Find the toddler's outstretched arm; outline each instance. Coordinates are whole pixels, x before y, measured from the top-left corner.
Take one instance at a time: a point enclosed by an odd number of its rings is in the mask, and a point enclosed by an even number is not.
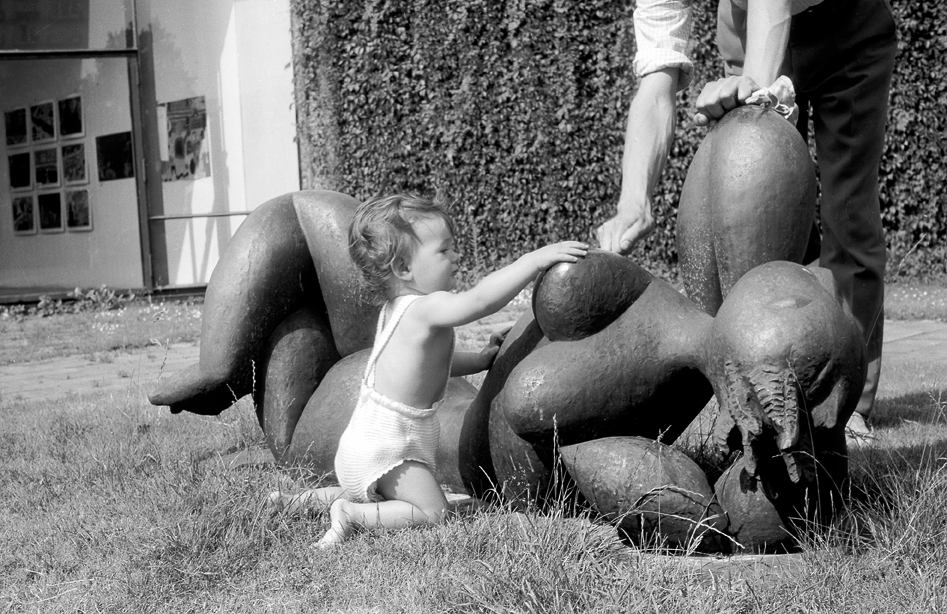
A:
[[[587,254],[589,248],[587,244],[575,241],[567,241],[543,247],[522,256],[511,264],[489,275],[474,287],[462,293],[436,292],[422,297],[415,302],[414,316],[425,321],[433,327],[456,327],[469,323],[498,311],[508,303],[540,272],[555,264],[562,262],[576,262]]]

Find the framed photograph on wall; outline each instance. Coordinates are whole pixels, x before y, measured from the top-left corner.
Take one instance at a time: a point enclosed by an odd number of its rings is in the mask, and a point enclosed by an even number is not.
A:
[[[64,219],[60,192],[38,193],[37,198],[39,213],[39,230],[43,232],[64,232]]]
[[[33,151],[34,182],[37,188],[52,187],[56,187],[60,185],[60,179],[58,161],[58,148],[53,147],[45,149],[38,149]]]
[[[7,147],[17,147],[29,144],[29,135],[27,117],[27,111],[25,107],[4,112],[5,136],[5,142]]]
[[[90,208],[89,193],[88,189],[65,190],[65,204],[67,220],[66,222],[67,228],[71,231],[88,231],[92,230],[91,210]]]
[[[56,137],[55,106],[53,100],[32,105],[30,109],[31,139],[33,143],[38,143],[54,141]]]
[[[134,177],[134,168],[132,150],[131,132],[124,132],[96,137],[96,148],[98,172],[98,178],[100,182],[130,178]]]
[[[88,176],[86,168],[86,161],[84,143],[79,142],[77,143],[66,144],[61,146],[62,173],[62,180],[64,185],[78,185],[88,183]]]
[[[82,111],[82,99],[80,95],[75,95],[62,99],[58,101],[58,121],[60,138],[66,139],[76,137],[84,136],[84,125]]]
[[[10,187],[11,191],[27,190],[32,188],[32,178],[30,158],[30,152],[25,152],[8,155],[8,164]]]
[[[34,208],[34,199],[32,194],[15,196],[12,199],[13,230],[15,235],[29,235],[36,234],[37,230],[36,219]]]

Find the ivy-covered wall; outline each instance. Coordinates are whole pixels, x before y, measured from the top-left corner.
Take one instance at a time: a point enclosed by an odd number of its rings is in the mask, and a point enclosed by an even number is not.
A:
[[[295,67],[304,186],[340,190],[361,199],[380,193],[408,191],[430,194],[438,189],[454,202],[468,273],[475,277],[540,244],[567,238],[588,239],[596,226],[613,213],[618,195],[624,124],[635,85],[631,64],[635,48],[632,21],[633,2],[626,0],[467,0],[453,4],[432,0],[293,0]],[[947,135],[947,4],[893,1],[902,43],[892,90],[887,149],[881,166],[882,206],[891,252],[889,275],[947,278],[947,219],[944,214]],[[677,139],[654,200],[657,229],[633,254],[637,262],[659,274],[675,268],[675,209],[687,168],[705,131],[691,124],[694,102],[703,84],[721,75],[714,42],[715,2],[695,2],[696,26],[692,45],[696,71],[692,85],[679,95]]]

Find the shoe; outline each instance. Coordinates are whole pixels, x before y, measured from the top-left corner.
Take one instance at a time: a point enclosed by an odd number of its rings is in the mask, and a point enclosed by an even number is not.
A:
[[[853,413],[846,426],[845,430],[847,443],[849,447],[863,447],[871,444],[877,439],[866,419],[861,413]]]

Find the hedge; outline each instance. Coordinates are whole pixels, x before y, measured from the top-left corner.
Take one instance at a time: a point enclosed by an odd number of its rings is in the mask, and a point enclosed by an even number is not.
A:
[[[635,85],[631,64],[635,48],[632,21],[633,4],[624,0],[470,0],[456,4],[427,0],[293,0],[294,58],[304,187],[337,189],[361,199],[381,193],[408,191],[430,194],[438,190],[454,203],[469,274],[477,276],[540,244],[568,238],[587,239],[594,228],[613,213],[618,196],[624,123]],[[900,51],[892,88],[887,145],[880,171],[883,216],[891,253],[889,275],[945,279],[947,224],[943,211],[947,130],[942,110],[947,107],[947,5],[894,1],[900,36]],[[714,42],[715,2],[696,2],[692,57],[695,63],[695,79],[679,96],[677,138],[653,201],[657,230],[634,251],[634,260],[655,272],[673,274],[676,266],[675,210],[687,168],[705,131],[692,125],[693,103],[703,84],[721,75]]]

